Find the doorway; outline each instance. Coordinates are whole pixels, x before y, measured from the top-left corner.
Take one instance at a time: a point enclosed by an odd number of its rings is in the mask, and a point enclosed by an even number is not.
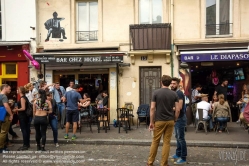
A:
[[[162,86],[160,85],[161,75],[161,67],[140,67],[140,105],[143,104],[150,104],[152,98],[152,94],[154,90],[158,89]]]

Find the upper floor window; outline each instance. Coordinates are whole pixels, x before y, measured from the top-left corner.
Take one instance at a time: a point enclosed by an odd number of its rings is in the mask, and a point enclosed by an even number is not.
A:
[[[139,0],[139,20],[140,24],[151,24],[162,23],[162,0]]]
[[[79,41],[94,41],[98,40],[98,2],[96,1],[91,1],[87,2],[78,2],[77,5],[77,25],[76,40]]]
[[[215,36],[219,35],[232,35],[232,14],[231,16],[232,11],[231,8],[232,4],[232,0],[206,0],[206,36],[215,35]]]

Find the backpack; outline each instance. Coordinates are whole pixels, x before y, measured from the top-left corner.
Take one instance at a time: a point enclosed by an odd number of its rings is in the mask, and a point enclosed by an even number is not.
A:
[[[3,104],[1,107],[0,105],[0,121],[4,121],[6,116],[7,111],[6,110]],[[1,95],[0,95],[0,99],[1,101],[3,96]]]
[[[26,111],[27,112],[25,112],[28,117],[32,117],[33,115],[33,106],[29,101],[27,98],[28,97],[25,97],[26,103],[26,108],[27,106]]]

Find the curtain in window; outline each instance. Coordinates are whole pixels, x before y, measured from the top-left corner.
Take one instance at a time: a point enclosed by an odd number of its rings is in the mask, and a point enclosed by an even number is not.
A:
[[[229,34],[229,18],[230,4],[230,0],[220,0],[220,15],[219,19],[220,18],[219,22],[220,26],[220,32],[221,36],[223,34]]]

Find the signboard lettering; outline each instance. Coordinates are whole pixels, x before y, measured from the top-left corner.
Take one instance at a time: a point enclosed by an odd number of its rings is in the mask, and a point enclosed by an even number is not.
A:
[[[102,62],[107,63],[123,63],[123,55],[110,55],[88,56],[81,56],[83,55],[77,56],[54,56],[49,55],[47,56],[35,55],[33,56],[35,60],[41,63],[49,64],[50,63],[98,63]]]
[[[237,52],[232,53],[231,52],[227,53],[210,53],[192,54],[182,54],[181,57],[181,61],[183,62],[187,62],[210,61],[228,61],[245,60],[249,60],[249,53],[247,52]]]

